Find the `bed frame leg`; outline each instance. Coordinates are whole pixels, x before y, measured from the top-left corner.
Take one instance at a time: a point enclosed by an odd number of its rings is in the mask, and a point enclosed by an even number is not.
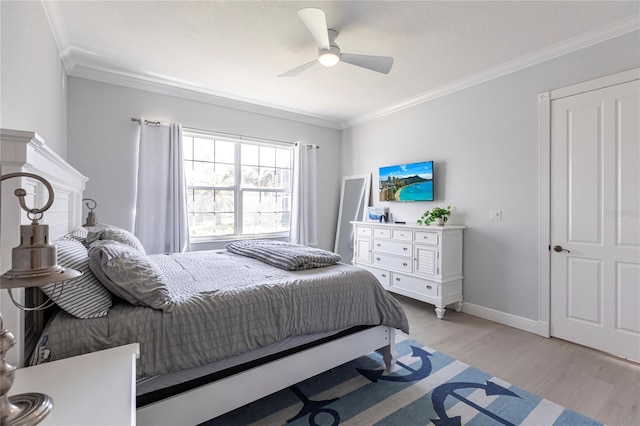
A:
[[[378,351],[382,354],[385,364],[385,370],[389,373],[392,369],[395,361],[398,357],[398,353],[395,348],[395,329],[389,327],[389,335],[388,342],[389,340],[389,345],[383,347]]]

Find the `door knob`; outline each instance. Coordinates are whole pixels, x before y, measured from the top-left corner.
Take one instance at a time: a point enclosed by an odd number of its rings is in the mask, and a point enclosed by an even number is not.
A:
[[[566,249],[565,249],[561,246],[557,245],[553,247],[553,250],[556,252],[561,252],[566,251],[564,252],[570,253],[570,251]]]

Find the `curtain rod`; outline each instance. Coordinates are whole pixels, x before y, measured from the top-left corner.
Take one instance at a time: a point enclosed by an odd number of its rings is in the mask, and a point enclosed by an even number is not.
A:
[[[161,123],[160,121],[154,121],[146,120],[145,118],[144,123],[146,125],[154,125],[158,127],[162,124]],[[142,124],[142,120],[140,118],[136,118],[132,117],[131,120],[133,122],[138,122],[138,124]]]
[[[198,132],[235,138],[241,140],[246,139],[250,140],[263,141],[273,142],[290,145],[297,145],[299,142],[294,142],[272,139],[249,136],[235,134],[209,130],[193,128],[191,127],[183,126],[184,130]],[[158,127],[162,124],[160,121],[153,121],[144,119],[144,125],[154,125]],[[138,122],[138,124],[142,124],[142,118],[131,117],[131,122]],[[310,144],[307,144],[306,147],[311,148],[314,146]],[[320,148],[319,146],[316,146],[316,150]]]

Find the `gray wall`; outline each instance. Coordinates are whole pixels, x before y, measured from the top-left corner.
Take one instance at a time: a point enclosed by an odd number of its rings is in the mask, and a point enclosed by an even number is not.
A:
[[[528,68],[343,131],[342,161],[344,174],[372,173],[374,182],[372,193],[373,205],[389,207],[394,219],[414,223],[423,211],[432,207],[451,204],[456,209],[450,223],[466,224],[464,255],[464,302],[538,321],[538,223],[539,219],[538,124],[538,93],[640,66],[640,35],[636,32],[619,38]],[[415,161],[435,160],[436,202],[405,203],[379,202],[377,192],[378,167]],[[489,222],[489,210],[503,210],[502,222]]]
[[[62,157],[66,157],[67,144],[66,101],[66,74],[43,8],[40,2],[13,2],[1,1],[0,6],[1,23],[0,42],[1,62],[0,81],[0,127],[10,129],[34,131],[44,138],[46,144]]]
[[[134,193],[139,125],[130,121],[130,117],[142,117],[169,122],[179,122],[188,127],[288,141],[299,141],[319,144],[318,157],[318,194],[319,248],[333,249],[340,190],[340,131],[254,113],[250,113],[199,102],[73,77],[69,77],[68,94],[69,119],[68,123],[69,145],[68,161],[90,179],[86,188],[85,195],[96,200],[98,205],[96,212],[99,221],[129,229],[133,229],[135,204]],[[211,248],[216,246],[196,247]]]
[[[389,207],[395,219],[412,223],[430,206],[451,204],[456,207],[452,222],[466,224],[464,262],[466,302],[533,320],[538,320],[538,93],[544,91],[640,66],[640,35],[636,32],[343,131],[335,130],[77,78],[67,80],[41,2],[4,2],[0,4],[1,36],[0,127],[37,131],[51,148],[90,178],[85,194],[98,200],[98,220],[131,229],[133,225],[135,155],[138,126],[128,120],[133,116],[181,122],[186,126],[286,140],[298,140],[319,144],[319,245],[324,248],[333,248],[341,175],[373,173],[373,205]],[[435,159],[437,179],[437,201],[432,203],[399,204],[378,202],[375,190],[378,166]],[[493,209],[503,210],[503,222],[489,222],[489,212]]]

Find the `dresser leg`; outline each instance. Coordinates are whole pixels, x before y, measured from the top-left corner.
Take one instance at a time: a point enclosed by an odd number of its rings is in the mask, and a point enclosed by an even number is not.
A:
[[[463,305],[463,301],[462,300],[454,303],[454,308],[456,312],[461,312],[462,310]]]
[[[445,311],[445,308],[441,308],[437,307],[435,308],[436,314],[438,319],[442,319],[444,315]]]

